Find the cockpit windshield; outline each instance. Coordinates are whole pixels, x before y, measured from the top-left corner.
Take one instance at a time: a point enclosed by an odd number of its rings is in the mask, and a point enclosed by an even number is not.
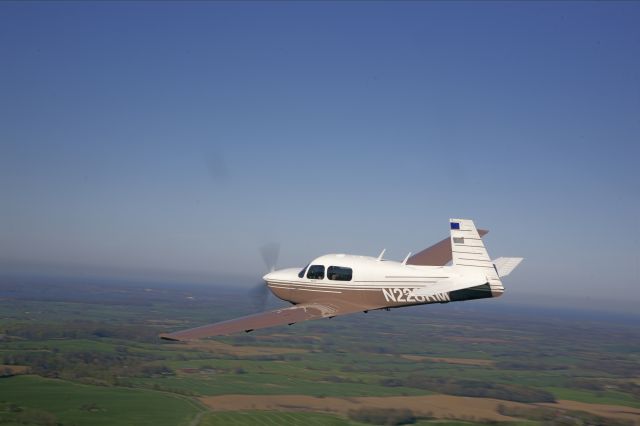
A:
[[[308,263],[306,266],[302,268],[302,270],[298,273],[298,277],[301,278],[303,278],[306,270],[309,265]]]

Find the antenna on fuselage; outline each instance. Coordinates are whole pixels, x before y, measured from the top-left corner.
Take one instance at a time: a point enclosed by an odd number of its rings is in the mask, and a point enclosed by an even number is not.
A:
[[[402,263],[402,265],[406,265],[407,262],[412,253],[410,251],[405,258]]]
[[[383,256],[386,250],[387,249],[383,249],[379,256],[378,255],[377,261],[381,261],[383,260]]]

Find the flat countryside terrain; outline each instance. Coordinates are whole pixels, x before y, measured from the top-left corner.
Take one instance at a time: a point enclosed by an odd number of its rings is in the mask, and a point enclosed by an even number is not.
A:
[[[0,286],[0,424],[43,425],[123,424],[186,425],[312,424],[347,425],[378,424],[585,424],[640,425],[640,330],[636,317],[611,317],[599,313],[516,307],[498,300],[427,306],[355,315],[189,343],[163,342],[156,337],[159,332],[195,326],[253,312],[245,289],[209,286],[120,284],[81,282],[28,283],[5,279]]]

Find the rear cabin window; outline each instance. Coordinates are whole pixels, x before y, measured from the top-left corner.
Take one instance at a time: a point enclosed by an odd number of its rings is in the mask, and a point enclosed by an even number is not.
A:
[[[327,275],[330,280],[343,281],[350,281],[352,278],[352,270],[351,268],[335,266],[330,266],[327,271]]]
[[[300,278],[303,278],[306,270],[309,265],[308,264],[298,273],[298,277]]]
[[[322,265],[311,265],[308,270],[307,273],[307,278],[310,279],[324,279],[325,267]]]

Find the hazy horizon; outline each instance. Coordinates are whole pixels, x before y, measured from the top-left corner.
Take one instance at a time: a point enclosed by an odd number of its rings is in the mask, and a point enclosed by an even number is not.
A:
[[[144,287],[162,287],[183,288],[187,291],[202,287],[229,289],[236,289],[242,292],[247,292],[247,297],[251,297],[250,290],[263,283],[259,276],[237,274],[210,274],[196,271],[146,270],[124,269],[117,270],[94,267],[72,267],[62,268],[53,266],[35,265],[30,269],[24,265],[12,268],[5,264],[0,263],[0,295],[5,284],[48,285],[55,287],[62,284],[95,286]],[[602,295],[579,292],[563,294],[550,294],[536,291],[534,286],[512,286],[507,283],[505,293],[499,299],[481,299],[482,304],[533,307],[546,307],[554,309],[562,309],[631,315],[640,320],[636,301]],[[272,300],[285,304],[274,296],[269,296]],[[421,307],[425,309],[433,309],[433,305]],[[471,307],[472,303],[464,303],[465,308]],[[453,308],[459,306],[453,303]]]
[[[281,243],[280,267],[301,266],[321,254],[342,252],[375,256],[385,247],[389,259],[401,260],[448,235],[448,217],[473,218],[478,227],[491,230],[485,239],[490,256],[522,256],[526,260],[505,282],[507,293],[614,300],[629,305],[640,302],[640,143],[640,54],[640,3],[628,2],[273,2],[89,2],[1,2],[0,7],[0,91],[0,268],[2,272],[112,276],[119,274],[145,278],[239,276],[260,278],[265,271],[258,248],[270,240]]]

